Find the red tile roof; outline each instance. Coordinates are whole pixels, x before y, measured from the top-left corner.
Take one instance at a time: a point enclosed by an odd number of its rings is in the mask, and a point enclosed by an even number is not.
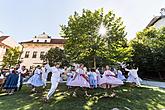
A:
[[[20,42],[20,44],[30,43],[41,44],[64,44],[66,40],[64,39],[51,39],[51,41],[49,42],[33,42],[33,40],[24,42]]]
[[[0,42],[1,42],[10,36],[0,36]]]

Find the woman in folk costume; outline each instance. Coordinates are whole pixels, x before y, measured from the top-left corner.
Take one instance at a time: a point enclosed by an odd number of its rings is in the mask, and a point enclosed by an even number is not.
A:
[[[99,85],[99,82],[101,78],[101,74],[100,73],[99,68],[96,69],[97,79],[97,85]]]
[[[76,73],[73,79],[70,84],[71,84],[71,86],[85,87],[90,87],[88,80],[87,82],[87,78],[86,74],[83,69],[84,67],[84,66],[82,63],[80,66],[76,71]]]
[[[75,74],[75,70],[72,68],[68,68],[67,71],[67,81],[66,86],[67,84],[68,88],[71,88],[71,85],[70,84],[73,79],[73,78]]]
[[[39,87],[44,85],[44,82],[42,80],[42,74],[41,67],[38,65],[35,70],[34,73],[34,75],[27,81],[27,85],[28,84],[32,85],[32,89],[33,87],[32,91],[34,92],[36,87]]]
[[[135,83],[136,83],[137,87],[138,86],[142,85],[140,83],[140,81],[142,81],[140,77],[139,79],[137,72],[138,72],[138,68],[136,69],[131,68],[133,69],[129,69],[125,68],[125,71],[128,71],[128,77],[126,82]]]
[[[123,81],[127,80],[126,79],[124,75],[122,74],[121,70],[117,70],[117,78]]]
[[[73,79],[70,83],[70,86],[80,87],[85,88],[90,88],[90,85],[88,81],[87,75],[84,71],[83,69],[84,67],[83,63],[82,65],[81,63],[79,67],[76,71],[76,73]],[[73,96],[76,96],[76,92],[78,88],[76,88],[73,94]],[[87,91],[85,91],[85,93],[88,97]]]
[[[24,74],[26,73],[26,67],[25,66],[21,66],[21,67],[18,65],[17,64],[16,70],[19,76],[17,85],[17,89],[20,90],[21,90],[23,81]],[[17,69],[18,68],[20,69]]]
[[[121,70],[123,68],[119,67],[121,68],[117,70],[117,78],[123,81],[127,80],[126,79]]]
[[[4,84],[4,87],[3,88],[7,90],[5,91],[7,91],[9,95],[13,94],[15,90],[16,91],[17,90],[18,76],[17,72],[16,74],[16,69],[15,67],[12,71],[11,70],[9,75],[8,75]]]
[[[116,77],[114,73],[110,71],[110,67],[108,66],[106,66],[106,70],[103,75],[103,76],[100,80],[100,85],[104,88],[108,88],[115,87],[121,85],[123,85],[123,81],[119,80],[121,79],[116,78]]]

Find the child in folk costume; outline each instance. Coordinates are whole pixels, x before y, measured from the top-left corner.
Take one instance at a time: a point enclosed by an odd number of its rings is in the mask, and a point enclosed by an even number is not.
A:
[[[44,101],[48,101],[50,98],[54,93],[60,81],[61,77],[59,76],[65,71],[63,70],[62,70],[58,67],[60,67],[60,63],[55,63],[53,67],[52,66],[50,71],[52,72],[51,81],[51,87],[46,97],[46,100]]]
[[[89,79],[89,81],[91,88],[97,88],[97,72],[96,74],[95,69],[90,69],[92,70],[88,73]]]
[[[88,81],[87,75],[84,71],[84,69],[83,71],[84,65],[82,64],[80,64],[80,66],[76,71],[76,73],[73,79],[70,83],[70,86],[80,87],[85,88],[90,88],[90,85]],[[73,94],[75,97],[76,94],[76,90],[79,88],[76,88]],[[87,91],[85,91],[85,93],[88,97]]]
[[[33,87],[32,91],[34,92],[36,87],[39,87],[44,85],[44,82],[42,80],[42,74],[41,67],[38,65],[34,72],[34,75],[27,81],[27,85],[28,84],[32,85],[32,89]]]
[[[138,68],[136,69],[129,69],[125,68],[125,72],[126,71],[130,72],[128,73],[128,77],[126,82],[135,83],[136,83],[137,86],[140,86],[140,84],[141,86],[140,81],[143,81],[138,77],[137,70],[138,72]]]
[[[121,85],[123,85],[123,81],[119,80],[121,79],[116,78],[114,73],[110,71],[110,70],[109,66],[106,66],[106,70],[103,75],[103,76],[100,80],[100,85],[104,88],[108,88],[115,87]]]

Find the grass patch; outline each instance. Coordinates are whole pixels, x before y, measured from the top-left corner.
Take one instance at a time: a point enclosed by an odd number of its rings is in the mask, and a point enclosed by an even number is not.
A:
[[[24,85],[21,91],[17,92],[13,95],[9,96],[4,93],[0,93],[0,109],[3,110],[110,110],[113,108],[117,108],[121,110],[152,110],[154,109],[159,110],[163,108],[165,108],[165,90],[163,89],[149,87],[145,86],[141,87],[136,87],[124,86],[112,89],[113,90],[105,90],[100,88],[93,90],[88,90],[88,93],[92,95],[89,97],[85,96],[85,92],[81,89],[77,91],[77,97],[73,97],[72,94],[73,90],[72,89],[68,90],[65,84],[60,84],[56,92],[49,103],[47,103],[43,102],[43,96],[45,96],[49,88],[48,86],[45,90],[40,89],[42,88],[37,89],[43,92],[37,93],[30,93],[30,89]],[[112,93],[116,93],[115,97],[110,97]],[[105,97],[105,93],[109,95]]]

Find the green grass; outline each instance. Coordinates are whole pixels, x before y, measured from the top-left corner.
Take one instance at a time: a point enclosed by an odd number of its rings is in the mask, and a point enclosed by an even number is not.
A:
[[[78,90],[77,96],[76,98],[71,95],[73,90],[68,90],[66,86],[64,84],[60,84],[56,92],[52,98],[49,103],[45,103],[42,98],[45,96],[49,88],[48,86],[44,92],[38,93],[33,93],[35,94],[30,93],[30,89],[24,85],[21,91],[17,92],[13,95],[9,96],[4,93],[0,93],[0,110],[110,110],[113,108],[117,108],[121,110],[159,110],[163,108],[165,108],[165,90],[163,89],[148,87],[145,86],[141,87],[134,87],[124,86],[112,89],[112,90],[97,89],[93,90],[88,90],[88,93],[91,94],[91,98],[84,95],[84,91],[82,90]],[[116,93],[115,97],[109,97],[112,93]],[[103,95],[107,92],[110,95],[108,96]]]

